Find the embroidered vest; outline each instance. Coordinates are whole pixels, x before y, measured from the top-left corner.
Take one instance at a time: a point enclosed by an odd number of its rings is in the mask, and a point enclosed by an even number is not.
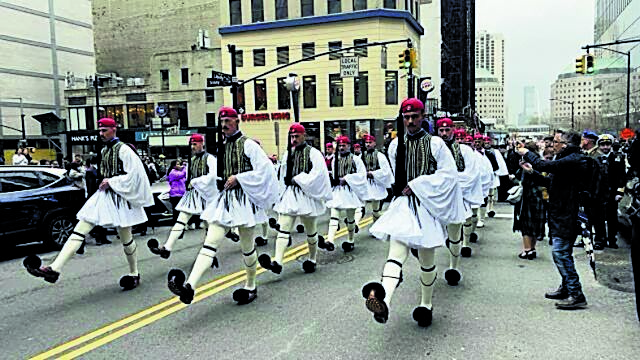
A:
[[[122,161],[119,157],[119,152],[121,147],[125,144],[117,140],[113,144],[109,144],[102,149],[101,153],[102,157],[100,167],[100,173],[102,177],[106,178],[110,178],[119,175],[123,175],[127,173],[124,170]]]
[[[189,173],[187,182],[188,184],[188,189],[192,189],[191,180],[208,174],[209,170],[207,162],[209,154],[206,152],[204,152],[199,154],[193,155],[190,160],[189,169]]]
[[[240,132],[239,133],[227,139],[224,145],[225,146],[224,153],[224,179],[237,174],[253,170],[250,160],[244,153],[244,145],[248,138]]]
[[[423,130],[413,135],[405,135],[406,153],[405,162],[407,177],[407,183],[418,177],[424,175],[429,175],[434,174],[437,169],[437,163],[431,152],[430,142],[432,136]]]
[[[333,163],[334,166],[333,171],[334,180],[338,180],[348,174],[356,173],[356,166],[352,156],[355,156],[351,153],[348,153],[346,156],[338,155],[335,159]]]
[[[363,154],[362,158],[365,165],[367,171],[374,171],[380,169],[378,158],[378,152],[377,150],[373,150],[372,152],[367,151]]]
[[[292,178],[301,173],[309,173],[312,168],[312,164],[310,158],[310,152],[312,147],[305,143],[300,145],[292,151],[292,170],[291,174]],[[289,164],[289,162],[286,163]]]
[[[451,152],[455,161],[458,173],[459,172],[463,172],[465,169],[465,164],[464,159],[461,152],[459,144],[454,140],[445,140],[443,139]]]

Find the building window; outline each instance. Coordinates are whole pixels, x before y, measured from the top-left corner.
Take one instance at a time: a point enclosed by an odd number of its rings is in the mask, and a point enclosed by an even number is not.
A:
[[[287,89],[285,83],[285,77],[277,78],[277,84],[278,106],[279,110],[287,109],[291,109],[291,104],[290,93]]]
[[[244,84],[237,86],[237,104],[238,108],[246,109],[245,96],[245,91]]]
[[[279,65],[284,64],[288,64],[289,62],[289,47],[287,46],[285,47],[277,47],[277,64]]]
[[[189,128],[187,106],[187,102],[176,102],[172,103],[160,103],[157,105],[163,105],[169,109],[168,114],[164,121],[164,126],[174,126],[178,125],[182,129]]]
[[[230,16],[230,25],[237,25],[242,24],[241,0],[229,0]]]
[[[254,66],[265,66],[265,49],[254,49],[253,52],[254,62]]]
[[[276,14],[276,20],[280,20],[289,18],[288,17],[288,0],[275,0]]]
[[[207,103],[215,102],[215,98],[214,91],[213,89],[206,89],[205,92],[205,99]]]
[[[367,8],[367,0],[353,0],[353,10],[355,11],[362,10],[366,10]]]
[[[263,0],[251,0],[252,6],[252,21],[253,23],[258,22],[263,22],[264,20],[264,7]]]
[[[327,0],[328,10],[328,14],[340,13],[341,11],[341,0]]]
[[[169,70],[160,70],[161,84],[161,90],[169,90]]]
[[[316,108],[316,76],[315,75],[311,76],[303,76],[303,96],[304,108]]]
[[[315,43],[311,42],[313,43],[303,43],[302,46],[302,56],[303,58],[316,55],[315,54]]]
[[[254,80],[254,88],[255,110],[259,111],[267,110],[267,94],[266,79]]]
[[[329,42],[328,44],[330,52],[331,51],[340,50],[342,47],[342,43],[341,41],[337,41],[335,42]],[[337,60],[341,58],[341,53],[336,53],[334,54],[330,54],[329,56],[329,60]]]
[[[330,74],[329,77],[330,107],[343,107],[343,81],[339,74]]]
[[[367,57],[368,55],[368,49],[365,47],[361,48],[357,48],[353,50],[356,56],[363,57]],[[362,45],[366,45],[368,42],[366,38],[364,39],[358,39],[354,40],[354,46]]]
[[[396,9],[396,0],[384,0],[384,8],[392,9]]]
[[[354,105],[358,106],[359,105],[368,105],[368,72],[359,72],[359,76],[354,78]]]
[[[314,0],[300,0],[301,2],[301,15],[302,17],[313,16],[314,14]]]
[[[128,128],[143,128],[150,124],[155,115],[154,104],[135,104],[133,105],[127,105],[128,111]]]
[[[385,97],[387,105],[393,105],[398,104],[398,71],[385,71]]]
[[[236,66],[237,67],[243,67],[243,50],[236,50],[235,56]]]
[[[184,85],[188,85],[189,83],[189,69],[187,68],[182,68],[181,71],[181,83]]]

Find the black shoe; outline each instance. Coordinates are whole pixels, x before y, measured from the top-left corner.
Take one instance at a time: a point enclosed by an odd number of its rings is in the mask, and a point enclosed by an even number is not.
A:
[[[534,249],[527,251],[527,259],[530,260],[534,260],[537,256],[536,250]]]
[[[80,249],[79,247],[77,251],[76,250],[76,254],[80,254],[81,255],[85,253],[85,243],[83,240],[83,244],[82,242]]]
[[[168,275],[168,287],[171,292],[179,297],[181,302],[186,304],[190,304],[193,300],[194,295],[195,291],[190,284],[184,284],[186,277],[182,271],[178,269],[171,269]]]
[[[258,257],[258,261],[261,266],[265,269],[270,271],[276,274],[280,274],[282,270],[282,265],[281,265],[275,261],[271,261],[270,255],[266,254],[262,254]]]
[[[471,233],[470,236],[470,242],[475,243],[478,241],[478,237],[477,233]]]
[[[456,269],[447,269],[444,273],[444,277],[447,282],[449,286],[457,286],[462,278],[462,276],[460,272]]]
[[[309,260],[305,260],[302,265],[303,271],[306,273],[314,273],[316,270],[316,263],[313,262]]]
[[[304,233],[305,231],[304,225],[300,224],[296,226],[296,229],[298,233]]]
[[[41,266],[42,262],[40,258],[34,255],[30,255],[23,260],[23,264],[28,272],[32,275],[38,277],[42,277],[46,281],[50,283],[54,283],[59,279],[60,273],[51,269],[48,265],[47,267]]]
[[[324,237],[323,237],[319,235],[318,238],[318,247],[327,251],[334,251],[335,249],[335,247],[333,243],[325,241]]]
[[[567,310],[571,310],[583,308],[587,306],[587,302],[584,294],[579,294],[581,295],[575,296],[571,295],[565,300],[560,301],[555,304],[558,309]]]
[[[234,242],[238,242],[240,240],[239,235],[235,233],[230,230],[225,235],[227,238]]]
[[[234,291],[233,296],[233,300],[237,302],[238,305],[243,305],[248,304],[255,300],[257,297],[257,288],[253,290],[249,290],[242,288]]]
[[[495,215],[495,211],[490,211],[486,214],[491,218],[493,218]]]
[[[355,234],[359,233],[359,226],[357,225],[355,225],[354,229],[354,233],[357,233]]]
[[[414,320],[418,323],[418,326],[423,327],[427,327],[431,325],[432,323],[432,310],[422,306],[415,308],[412,315]]]
[[[263,246],[267,245],[268,241],[268,240],[260,236],[256,237],[254,241],[255,241],[256,246]]]
[[[616,242],[612,242],[610,241],[607,246],[608,247],[613,249],[617,249],[619,248]]]
[[[568,291],[562,286],[559,287],[559,288],[554,291],[545,293],[545,298],[550,299],[559,300],[563,300],[568,298],[569,296]]]
[[[460,253],[461,256],[467,258],[471,257],[472,253],[472,249],[469,247],[462,247]]]
[[[419,259],[419,254],[417,249],[413,248],[411,248],[410,251],[413,256],[417,259]]]
[[[355,247],[355,244],[350,242],[343,242],[342,244],[342,248],[345,253],[353,251]]]
[[[119,281],[119,285],[121,286],[124,291],[132,290],[139,286],[140,282],[140,275],[136,275],[134,276],[130,275],[126,275],[121,277]]]
[[[385,292],[384,288],[381,283],[373,282],[365,285],[362,290],[362,295],[366,300],[365,305],[367,309],[373,313],[374,320],[378,322],[383,324],[387,322],[389,314],[389,310],[387,304],[384,302]]]
[[[162,258],[164,259],[168,259],[171,255],[171,251],[168,250],[163,247],[159,247],[159,244],[157,240],[153,238],[148,240],[147,245],[150,251],[154,254],[158,255]]]

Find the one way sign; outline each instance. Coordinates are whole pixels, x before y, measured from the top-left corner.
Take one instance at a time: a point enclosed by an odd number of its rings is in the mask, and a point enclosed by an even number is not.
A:
[[[223,73],[214,71],[212,71],[212,75],[211,78],[207,78],[207,87],[224,86],[231,86],[232,84],[232,76],[228,74]]]

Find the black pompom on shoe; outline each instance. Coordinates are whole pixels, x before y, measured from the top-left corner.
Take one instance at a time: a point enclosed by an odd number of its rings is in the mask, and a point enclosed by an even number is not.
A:
[[[238,242],[240,240],[239,235],[235,233],[230,230],[224,235],[229,239],[234,242]]]
[[[170,251],[164,248],[160,248],[159,245],[158,240],[154,238],[147,240],[147,245],[150,251],[154,254],[158,255],[162,258],[164,259],[168,259],[170,257],[171,253]]]
[[[493,218],[495,215],[496,214],[495,211],[491,210],[493,211],[490,211],[487,213],[488,217]]]
[[[432,323],[432,310],[422,306],[418,307],[416,307],[413,312],[413,318],[418,324],[418,326],[423,327],[427,327],[431,325]]]
[[[457,286],[462,278],[462,276],[460,272],[456,269],[447,269],[444,273],[444,277],[447,282],[449,286]]]
[[[460,255],[463,257],[467,258],[471,257],[472,253],[472,249],[469,247],[462,247],[460,251]]]
[[[477,233],[471,233],[470,236],[470,242],[475,243],[478,241],[478,237]]]
[[[382,324],[386,323],[388,319],[389,311],[387,304],[384,302],[384,298],[386,295],[384,288],[381,283],[376,282],[372,282],[365,285],[362,289],[362,295],[366,300],[365,305],[367,309],[373,313],[374,320]]]
[[[354,251],[355,245],[354,243],[348,242],[343,242],[342,244],[342,248],[345,253]]]
[[[271,227],[273,229],[277,230],[277,220],[274,218],[269,218],[268,223],[270,228]]]
[[[324,237],[323,237],[319,235],[318,238],[318,247],[327,251],[334,251],[335,249],[335,247],[333,243],[325,241]]]
[[[305,231],[305,229],[303,225],[302,224],[298,224],[296,227],[297,232],[300,233],[304,233]]]
[[[119,284],[122,288],[123,291],[127,291],[132,290],[139,286],[140,282],[140,275],[133,276],[131,275],[125,275],[120,278]]]
[[[234,291],[233,296],[233,300],[236,301],[238,305],[243,305],[248,304],[254,301],[257,297],[257,288],[253,290],[249,290],[242,288]]]
[[[271,260],[270,256],[267,254],[262,254],[258,257],[258,261],[261,266],[265,269],[270,271],[276,274],[280,274],[282,270],[282,265],[281,265],[276,262]]]
[[[268,241],[268,240],[260,236],[256,237],[254,241],[255,241],[256,246],[263,246],[267,245]]]
[[[34,255],[28,255],[23,261],[23,265],[30,274],[36,277],[42,277],[46,281],[50,283],[54,283],[59,279],[60,273],[53,270],[48,266],[42,266],[42,260],[38,256]]]
[[[302,265],[303,271],[306,273],[314,273],[316,270],[316,263],[313,262],[309,260],[305,260]]]

